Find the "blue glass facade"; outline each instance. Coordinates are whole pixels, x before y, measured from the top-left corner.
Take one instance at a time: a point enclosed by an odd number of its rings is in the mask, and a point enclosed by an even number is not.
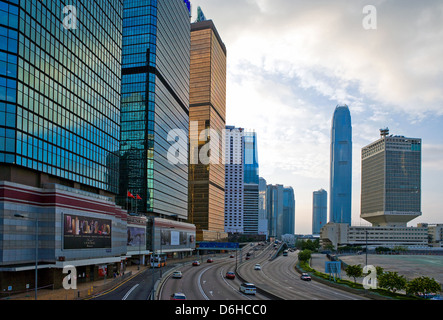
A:
[[[337,106],[335,110],[332,122],[331,139],[331,157],[330,180],[330,222],[351,224],[351,207],[352,185],[352,129],[350,112],[348,106],[345,105],[341,106]]]
[[[121,109],[120,188],[119,204],[135,212],[135,203],[127,203],[126,191],[140,195],[142,199],[137,204],[137,212],[162,214],[168,216],[187,217],[188,164],[170,164],[166,156],[172,144],[168,139],[168,134],[171,130],[178,129],[188,135],[189,129],[189,89],[190,67],[190,19],[187,1],[177,0],[124,0],[123,27],[122,99]],[[182,150],[187,149],[188,142],[180,139],[177,142]]]
[[[257,136],[256,132],[245,132],[244,135],[244,183],[247,184],[251,183],[252,184],[259,184],[259,172],[258,153]]]
[[[17,166],[115,194],[118,190],[118,151],[120,134],[119,117],[121,70],[121,29],[122,1],[75,1],[74,5],[82,18],[77,20],[77,29],[65,29],[63,22],[63,4],[59,1],[48,1],[1,0],[0,5],[0,164]]]
[[[321,229],[327,222],[327,192],[322,189],[321,190],[313,192],[313,208],[312,231],[313,234],[320,234]]]
[[[288,187],[283,189],[283,226],[282,235],[289,234],[295,234],[295,195],[294,191],[292,187]]]

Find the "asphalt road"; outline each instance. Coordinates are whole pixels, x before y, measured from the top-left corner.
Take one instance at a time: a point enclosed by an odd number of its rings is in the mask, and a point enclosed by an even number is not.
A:
[[[185,293],[187,300],[265,300],[268,298],[260,294],[252,295],[246,295],[240,292],[239,289],[241,282],[238,278],[232,280],[225,278],[226,272],[235,270],[235,259],[228,256],[223,258],[215,258],[213,263],[207,263],[205,259],[200,266],[192,266],[191,263],[184,266],[179,269],[183,273],[183,277],[179,279],[168,278],[164,283],[159,294],[159,300],[169,300],[172,293]]]
[[[269,262],[269,255],[271,249],[268,248],[269,253],[266,252],[258,258],[249,260],[241,265],[238,270],[239,274],[246,280],[253,283],[258,287],[271,293],[285,300],[361,300],[366,298],[337,289],[328,286],[314,281],[304,281],[300,279],[300,274],[296,271],[294,267],[297,261],[297,252],[290,252],[287,257],[281,256]],[[261,264],[261,270],[253,270],[256,263]]]

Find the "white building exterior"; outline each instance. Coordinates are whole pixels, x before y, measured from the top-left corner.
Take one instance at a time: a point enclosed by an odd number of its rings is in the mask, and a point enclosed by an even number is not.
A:
[[[368,245],[368,248],[373,249],[379,246],[393,248],[399,246],[410,248],[421,248],[428,247],[428,228],[423,226],[413,227],[392,227],[350,226],[346,224],[328,223],[321,229],[320,236],[320,243],[323,247],[331,243],[336,249],[338,246],[353,245],[364,246]]]
[[[225,153],[225,215],[224,230],[228,233],[244,233],[244,179],[244,166],[243,162],[244,156],[243,138],[244,134],[244,129],[231,126],[226,126]]]

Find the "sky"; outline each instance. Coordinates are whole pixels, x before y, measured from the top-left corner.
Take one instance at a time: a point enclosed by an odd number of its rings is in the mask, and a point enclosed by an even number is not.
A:
[[[323,0],[193,0],[192,5],[192,22],[196,17],[197,6],[201,7],[207,19],[212,19],[227,49],[227,124],[257,131],[260,174],[269,184],[281,184],[294,187],[296,200],[295,233],[300,234],[312,234],[312,193],[322,188],[329,192],[331,122],[336,105],[347,104],[351,112],[353,135],[352,225],[371,225],[360,217],[361,163],[361,148],[380,138],[379,129],[388,127],[391,134],[423,139],[422,162],[422,216],[410,222],[407,226],[416,226],[418,222],[443,223],[443,2],[439,0],[374,0],[369,1]]]

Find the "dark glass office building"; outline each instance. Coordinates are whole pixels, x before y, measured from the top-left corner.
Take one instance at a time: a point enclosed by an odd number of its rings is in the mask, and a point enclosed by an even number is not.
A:
[[[313,206],[312,229],[312,234],[319,235],[322,227],[326,225],[327,221],[327,191],[321,189],[313,192]]]
[[[112,194],[118,193],[118,154],[120,133],[119,124],[121,69],[121,1],[77,1],[75,5],[78,18],[70,23],[71,29],[66,29],[63,24],[65,19],[64,6],[60,1],[49,1],[1,0],[0,6],[0,164],[5,178],[21,176],[25,180],[53,179],[71,186],[77,185],[91,191]]]
[[[188,214],[188,149],[189,115],[190,47],[190,1],[176,0],[124,0],[123,27],[122,92],[121,112],[120,187],[118,203],[132,212],[179,219],[186,219]],[[171,163],[168,159],[168,153],[173,144],[183,153],[181,163]],[[181,139],[176,136],[168,137],[172,130],[179,130],[185,135]],[[128,191],[135,196],[139,195],[141,200],[128,199],[127,195]]]
[[[330,222],[351,224],[352,172],[352,129],[350,112],[348,106],[344,105],[338,105],[335,110],[332,122],[331,137],[330,190]]]
[[[246,234],[259,234],[259,172],[258,153],[257,136],[256,132],[247,132],[244,133],[243,141],[244,147],[244,202],[243,206],[244,232]]]
[[[25,286],[34,287],[33,266],[38,263],[39,286],[52,285],[61,287],[62,269],[65,265],[74,264],[79,274],[85,274],[90,279],[98,276],[97,260],[104,266],[120,266],[121,258],[126,252],[126,213],[115,205],[115,196],[118,192],[118,156],[120,132],[121,59],[123,2],[118,0],[78,0],[65,7],[65,1],[0,0],[0,292],[5,293],[11,285],[14,291],[25,290]],[[99,224],[102,228],[103,237],[95,238],[92,232],[98,232]],[[111,276],[113,268],[108,267]]]

